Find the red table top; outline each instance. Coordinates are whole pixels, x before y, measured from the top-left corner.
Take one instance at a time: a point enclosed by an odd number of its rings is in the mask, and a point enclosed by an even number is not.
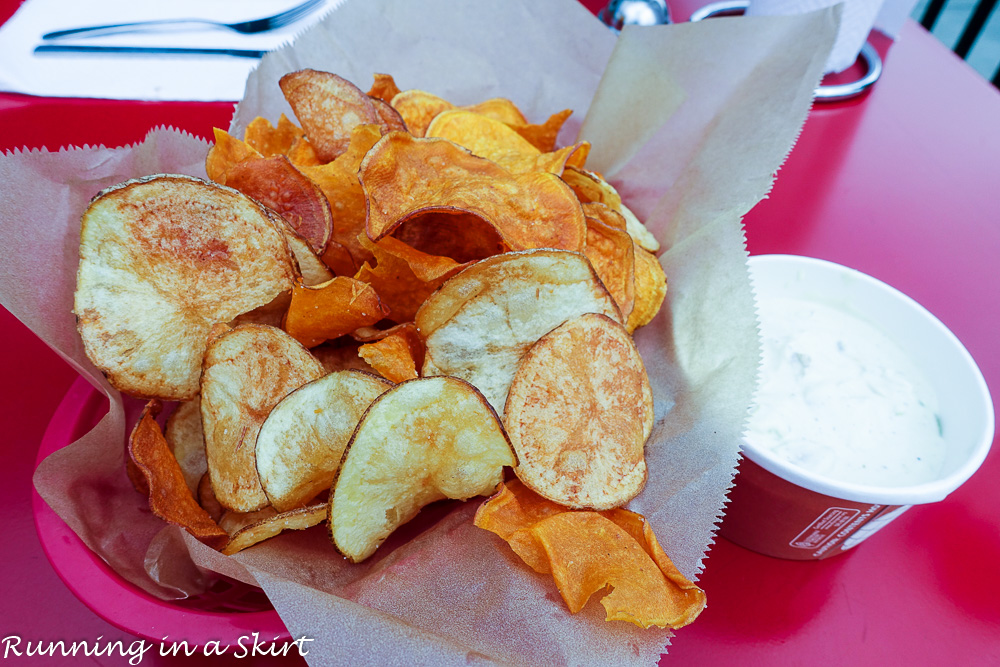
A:
[[[936,315],[961,339],[978,363],[994,395],[1000,393],[1000,363],[995,332],[1000,329],[1000,280],[993,265],[1000,246],[997,189],[1000,179],[1000,94],[918,25],[910,22],[885,56],[884,76],[865,97],[815,107],[771,194],[745,218],[750,252],[802,254],[830,260],[864,271],[909,294]],[[913,508],[881,533],[848,554],[820,562],[792,562],[761,556],[719,538],[711,550],[700,583],[708,592],[709,606],[696,623],[679,631],[664,665],[1000,664],[1000,484],[1000,452],[995,447],[977,475],[941,503]],[[53,412],[76,374],[4,310],[0,309],[0,366],[5,370],[0,430],[5,436],[0,473],[0,526],[5,542],[0,554],[0,634],[35,639],[132,639],[93,614],[64,587],[43,555],[32,524],[30,480],[39,441]],[[0,150],[99,143],[118,145],[141,140],[150,128],[164,123],[209,138],[213,126],[227,127],[233,104],[163,103],[44,99],[0,93]],[[672,2],[675,19],[684,20],[698,2]],[[12,15],[17,2],[0,2],[0,22]],[[177,660],[147,654],[142,664],[171,664]],[[126,660],[101,659],[103,664],[127,664]],[[21,658],[26,663],[44,664],[44,659]],[[229,661],[212,657],[210,664],[223,665]],[[592,10],[605,3],[587,0]]]

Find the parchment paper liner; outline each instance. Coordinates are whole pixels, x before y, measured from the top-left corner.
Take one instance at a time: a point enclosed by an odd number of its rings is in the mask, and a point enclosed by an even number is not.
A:
[[[334,71],[366,88],[373,72],[390,72],[404,88],[421,87],[460,104],[498,96],[510,97],[536,122],[565,107],[577,110],[565,133],[572,137],[589,105],[581,136],[595,144],[589,166],[605,173],[667,248],[661,259],[670,280],[667,303],[658,318],[636,335],[654,387],[657,422],[647,447],[650,481],[630,507],[647,516],[672,559],[687,576],[698,576],[733,476],[743,421],[753,394],[759,348],[740,217],[765,195],[804,120],[836,30],[837,14],[831,9],[803,16],[730,19],[626,31],[618,41],[574,0],[509,2],[352,0],[285,49],[267,56],[251,76],[231,129],[239,134],[252,117],[289,112],[275,85],[281,73],[305,66]],[[161,525],[125,480],[122,457],[127,407],[85,358],[71,314],[80,214],[96,191],[128,178],[161,171],[204,175],[205,142],[172,130],[158,128],[136,147],[18,152],[1,157],[0,297],[4,305],[110,397],[111,411],[91,433],[45,460],[35,475],[36,488],[59,515],[120,574],[152,594],[168,599],[198,587],[198,572],[170,546],[186,543],[196,564],[261,584],[294,637],[309,636],[309,664],[460,664],[479,659],[525,664],[653,664],[664,650],[670,632],[603,621],[603,608],[594,600],[578,615],[569,615],[550,580],[526,568],[496,537],[470,525],[476,502],[434,509],[437,521],[422,533],[358,566],[349,566],[332,550],[322,529],[280,536],[229,560]],[[152,544],[160,583],[145,574],[144,557]]]

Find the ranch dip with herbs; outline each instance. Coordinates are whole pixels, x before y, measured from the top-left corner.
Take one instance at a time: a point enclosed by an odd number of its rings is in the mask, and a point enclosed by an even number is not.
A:
[[[938,479],[946,454],[935,392],[916,366],[896,344],[872,325],[830,305],[791,298],[771,298],[758,301],[763,350],[759,393],[751,412],[747,442],[803,469],[840,482],[890,487],[913,485]]]

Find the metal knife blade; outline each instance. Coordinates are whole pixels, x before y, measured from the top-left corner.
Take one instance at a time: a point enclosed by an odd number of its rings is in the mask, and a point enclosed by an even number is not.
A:
[[[125,46],[87,45],[44,44],[35,47],[34,53],[38,54],[53,53],[123,54],[150,55],[210,55],[227,56],[259,59],[267,52],[263,50],[258,50],[218,48]]]

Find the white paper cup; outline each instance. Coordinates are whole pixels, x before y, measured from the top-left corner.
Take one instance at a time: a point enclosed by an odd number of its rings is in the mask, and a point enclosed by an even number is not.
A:
[[[800,467],[745,438],[741,465],[720,532],[726,538],[755,551],[777,557],[800,560],[822,559],[841,553],[864,540],[913,505],[939,502],[962,484],[982,465],[994,438],[994,409],[985,380],[968,351],[940,321],[905,294],[865,274],[827,261],[790,255],[764,255],[750,258],[751,275],[758,301],[783,297],[824,304],[869,323],[886,335],[912,360],[937,393],[940,428],[946,444],[946,456],[937,478],[910,485],[883,486],[838,480]]]

